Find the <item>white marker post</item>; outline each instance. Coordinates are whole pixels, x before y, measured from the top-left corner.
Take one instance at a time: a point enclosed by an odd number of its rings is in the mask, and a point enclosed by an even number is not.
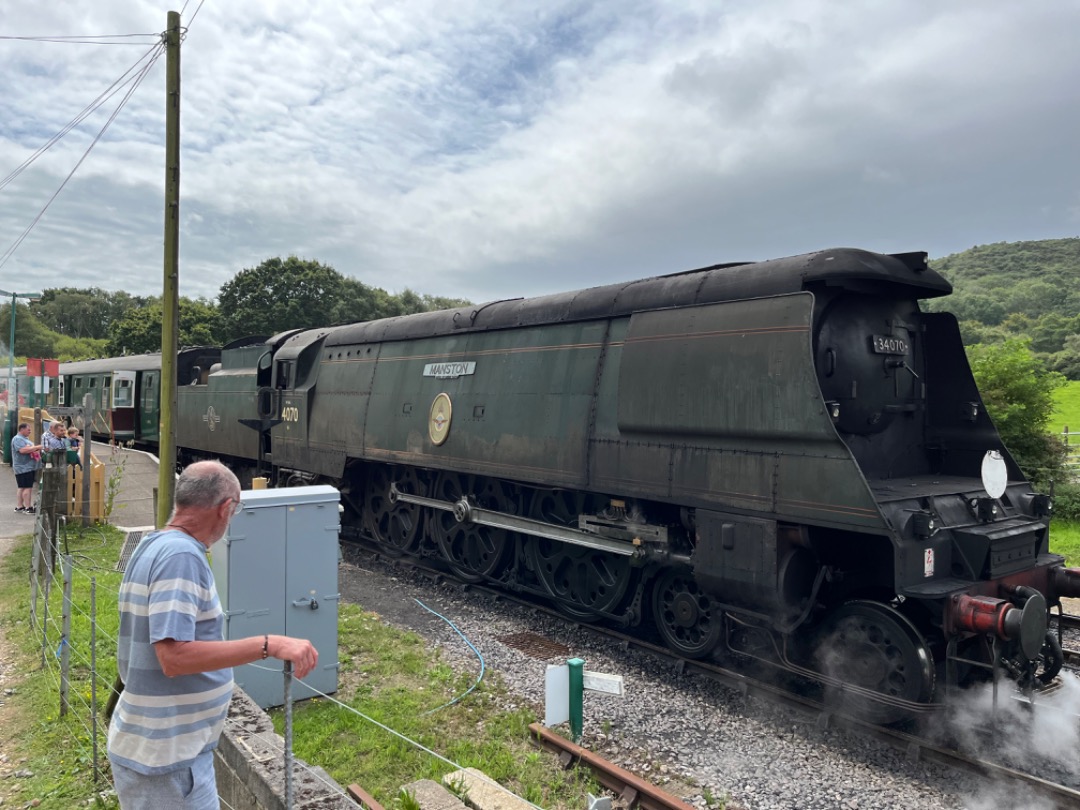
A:
[[[579,741],[583,728],[583,691],[587,690],[622,697],[624,693],[624,676],[584,671],[584,660],[575,657],[563,665],[548,665],[545,676],[545,726],[550,727],[569,721],[573,740]]]

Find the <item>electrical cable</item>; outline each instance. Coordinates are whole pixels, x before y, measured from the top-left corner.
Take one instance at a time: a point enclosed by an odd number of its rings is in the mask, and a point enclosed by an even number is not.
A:
[[[65,35],[23,36],[0,35],[0,40],[38,42],[69,44],[129,45],[142,43],[115,41],[110,41],[138,38],[147,38],[160,39],[160,33],[132,33],[128,34],[94,35]]]
[[[149,49],[115,81],[84,108],[57,133],[0,181],[0,191],[15,179],[33,162],[103,104],[129,82],[133,80],[136,76],[130,76],[153,52],[161,47],[160,41]]]
[[[160,45],[157,52],[141,71],[138,76],[131,84],[130,88],[85,152],[42,209],[17,239],[0,257],[0,268],[6,263],[40,220],[57,197],[113,122],[164,50],[166,46]]]
[[[205,0],[200,0],[199,4],[196,9],[188,23],[187,27],[190,28],[202,7]]]
[[[480,683],[484,675],[486,667],[483,657],[474,645],[459,629],[453,622],[430,608],[418,599],[414,597],[414,601],[424,609],[446,622],[465,642],[476,655],[480,663],[480,673],[473,685],[465,692],[440,706],[422,713],[422,715],[428,715],[459,702],[474,690]]]

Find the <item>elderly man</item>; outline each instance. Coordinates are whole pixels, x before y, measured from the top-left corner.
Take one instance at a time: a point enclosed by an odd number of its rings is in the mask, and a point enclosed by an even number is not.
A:
[[[296,677],[303,678],[317,666],[317,651],[309,641],[275,634],[232,640],[222,640],[223,617],[206,552],[224,533],[240,506],[240,485],[234,474],[218,462],[196,462],[185,469],[176,483],[174,510],[166,527],[143,538],[127,565],[119,595],[120,623],[117,659],[119,673],[125,685],[111,722],[107,746],[121,808],[184,808],[192,810],[219,809],[212,756],[225,721],[233,686],[232,667],[272,657],[292,662]]]

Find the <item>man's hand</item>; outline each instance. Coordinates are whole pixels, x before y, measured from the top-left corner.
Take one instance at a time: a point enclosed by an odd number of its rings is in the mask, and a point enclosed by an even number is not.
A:
[[[318,657],[317,651],[310,641],[304,639],[275,635],[269,635],[268,640],[268,652],[270,656],[283,661],[288,661],[292,663],[295,677],[302,679],[312,672],[317,665]]]

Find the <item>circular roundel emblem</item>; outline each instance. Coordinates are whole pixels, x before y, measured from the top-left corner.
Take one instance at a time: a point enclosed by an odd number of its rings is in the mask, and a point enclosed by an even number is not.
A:
[[[440,445],[445,442],[450,428],[452,413],[452,404],[449,396],[445,393],[441,393],[436,396],[430,409],[429,422],[429,436],[434,445]]]

